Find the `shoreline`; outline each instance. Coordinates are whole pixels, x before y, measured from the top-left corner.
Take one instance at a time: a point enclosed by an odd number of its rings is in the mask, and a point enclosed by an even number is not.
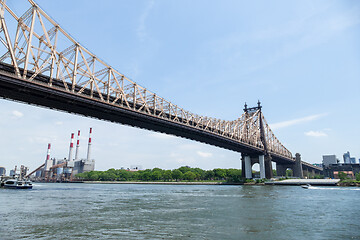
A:
[[[261,183],[250,182],[244,183],[240,183],[218,182],[157,182],[151,181],[147,182],[137,181],[75,181],[71,182],[62,182],[65,183],[73,183],[96,184],[136,184],[169,185],[253,185],[257,186],[261,185],[282,186],[297,186],[309,184],[315,186],[326,186],[349,187],[360,187],[360,183],[348,182],[337,182],[327,183],[321,182],[323,183],[317,182],[298,182],[276,181],[272,181]],[[37,182],[40,183],[42,182]]]
[[[83,181],[80,183],[89,184],[144,184],[171,185],[245,185],[242,183],[237,183],[217,182],[147,182],[129,181]]]

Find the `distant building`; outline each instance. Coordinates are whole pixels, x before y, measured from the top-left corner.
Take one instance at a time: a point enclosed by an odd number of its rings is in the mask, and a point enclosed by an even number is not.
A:
[[[5,167],[0,167],[0,176],[5,176],[6,175],[6,171]]]
[[[355,157],[351,157],[349,151],[347,151],[347,152],[343,154],[344,163],[347,164],[356,164],[356,159]]]
[[[331,164],[325,167],[324,168],[324,175],[325,177],[334,178],[339,178],[339,173],[342,172],[346,174],[348,178],[355,178],[356,174],[360,172],[360,164]]]
[[[343,154],[343,157],[344,163],[350,163],[350,155],[349,150],[348,152]]]
[[[142,165],[132,165],[131,164],[130,169],[137,170],[142,170]]]
[[[337,164],[338,162],[337,157],[336,159],[336,155],[323,155],[323,166],[326,167],[330,165],[331,164]]]
[[[75,176],[76,174],[85,172],[94,171],[95,167],[95,160],[92,160],[82,159],[74,162],[73,175]]]

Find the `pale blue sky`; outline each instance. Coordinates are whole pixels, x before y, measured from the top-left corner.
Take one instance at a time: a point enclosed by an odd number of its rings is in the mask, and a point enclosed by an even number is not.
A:
[[[103,60],[139,84],[189,111],[203,115],[229,120],[235,119],[241,115],[244,102],[254,106],[259,98],[262,103],[264,115],[278,138],[293,154],[300,152],[304,160],[312,163],[321,162],[323,154],[336,154],[342,161],[342,154],[348,151],[359,160],[360,156],[360,106],[360,1],[264,1],[229,1],[200,0],[192,1],[144,0],[130,1],[108,0],[103,1],[67,0],[57,1],[37,0],[40,6],[79,42]],[[240,154],[192,141],[120,125],[0,99],[0,164],[8,169],[23,163],[32,169],[44,162],[48,142],[52,142],[52,157],[61,158],[67,157],[70,133],[80,129],[82,133],[82,154],[85,158],[88,128],[93,126],[93,156],[96,160],[96,169],[100,170],[141,165],[145,168],[157,167],[171,169],[186,165],[208,169],[217,167],[226,168],[240,168]],[[18,8],[24,1],[7,0],[8,6]]]

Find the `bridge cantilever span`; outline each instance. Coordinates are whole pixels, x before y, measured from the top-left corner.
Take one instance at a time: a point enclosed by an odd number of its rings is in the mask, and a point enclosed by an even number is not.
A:
[[[245,108],[241,117],[233,121],[227,121],[198,115],[185,110],[134,82],[118,71],[100,59],[72,38],[36,4],[32,0],[28,0],[29,8],[22,16],[18,16],[1,0],[1,24],[0,34],[2,45],[0,61],[0,96],[6,98],[97,118],[187,138],[242,153],[244,155],[265,155],[268,159],[280,163],[295,163],[291,152],[284,147],[271,130],[262,113],[260,104],[254,108]],[[18,26],[14,30],[7,27],[12,20],[11,26]]]

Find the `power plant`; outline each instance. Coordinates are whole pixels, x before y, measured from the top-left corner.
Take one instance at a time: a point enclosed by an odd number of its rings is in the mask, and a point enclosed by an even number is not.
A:
[[[91,140],[92,128],[90,128],[89,135],[88,147],[87,152],[87,158],[83,159],[79,159],[80,139],[80,130],[78,130],[75,156],[73,159],[74,137],[74,133],[71,133],[69,152],[68,158],[58,160],[50,157],[51,149],[51,143],[48,144],[47,152],[45,162],[33,171],[25,176],[30,178],[35,181],[56,182],[65,182],[72,181],[76,174],[91,171],[93,171],[95,167],[95,159],[90,159],[91,147]],[[35,176],[31,176],[34,174],[35,172]]]

